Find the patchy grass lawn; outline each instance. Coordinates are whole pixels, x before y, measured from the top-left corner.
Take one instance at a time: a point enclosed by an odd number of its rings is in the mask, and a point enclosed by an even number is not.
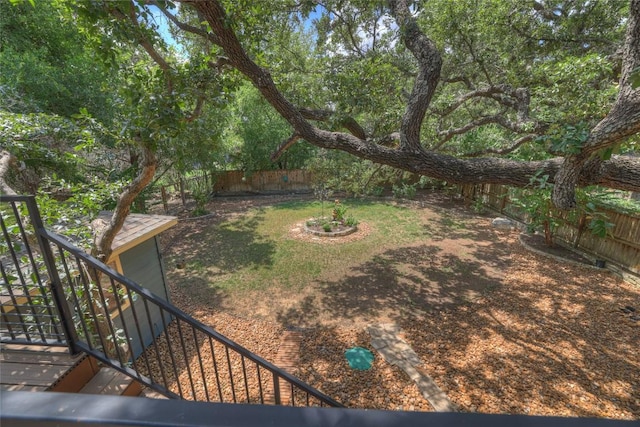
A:
[[[203,302],[210,301],[212,308],[223,304],[224,308],[243,316],[257,316],[279,322],[284,326],[308,326],[344,324],[365,324],[377,319],[390,319],[410,313],[423,314],[443,306],[466,300],[476,299],[484,292],[498,286],[502,267],[508,262],[503,245],[510,235],[490,229],[478,232],[478,217],[433,206],[416,209],[408,205],[374,201],[348,200],[342,202],[360,222],[360,230],[355,235],[333,238],[306,235],[303,231],[304,222],[311,217],[330,214],[332,204],[313,201],[293,201],[270,206],[253,208],[238,216],[223,220],[218,218],[202,223],[193,238],[175,239],[167,254],[169,266],[184,265],[182,269],[168,268],[170,280],[189,293],[195,293]]]

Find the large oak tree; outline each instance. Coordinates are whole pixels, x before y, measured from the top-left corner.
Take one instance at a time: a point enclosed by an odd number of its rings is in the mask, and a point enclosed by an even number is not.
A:
[[[215,47],[218,57],[208,63],[212,67],[230,67],[245,75],[292,128],[292,134],[280,147],[274,158],[301,139],[319,147],[342,150],[359,157],[415,173],[458,183],[498,183],[525,187],[537,173],[548,174],[555,184],[553,199],[558,208],[568,209],[575,206],[575,187],[595,184],[615,189],[640,191],[640,160],[631,156],[610,156],[608,151],[640,131],[640,91],[631,84],[631,75],[640,65],[640,0],[630,2],[625,34],[621,46],[621,64],[618,93],[607,114],[590,128],[585,138],[558,157],[540,161],[523,161],[506,159],[497,156],[465,158],[441,153],[432,149],[434,141],[425,141],[423,125],[427,116],[434,114],[433,103],[439,87],[448,82],[442,76],[443,52],[429,36],[429,28],[417,19],[418,5],[406,0],[394,0],[376,6],[396,22],[390,28],[400,34],[400,41],[412,56],[415,71],[411,91],[405,94],[405,109],[394,133],[382,138],[371,136],[353,119],[329,106],[314,108],[294,103],[274,81],[267,64],[261,64],[249,39],[253,26],[260,26],[259,21],[241,20],[250,15],[237,12],[248,4],[241,3],[233,9],[219,0],[197,1],[181,0],[181,7],[194,9],[197,20],[183,21],[163,4],[157,4],[180,30],[202,38]],[[448,132],[459,134],[485,124],[496,124],[514,131],[513,145],[522,144],[544,133],[546,127],[529,117],[530,94],[526,88],[514,88],[496,81],[480,87],[469,86],[469,91],[453,100],[443,110],[452,110],[469,101],[489,98],[504,106],[504,111],[514,113],[517,120],[510,120],[508,114],[486,115]],[[560,20],[566,11],[546,7],[543,1],[528,4],[532,11],[551,20]],[[329,116],[342,117],[340,121],[345,131],[332,130],[317,124],[326,121]],[[356,2],[336,2],[332,16],[339,16],[340,9],[358,11]],[[362,30],[355,25],[350,34],[353,38]],[[261,45],[260,49],[269,50],[269,45]]]

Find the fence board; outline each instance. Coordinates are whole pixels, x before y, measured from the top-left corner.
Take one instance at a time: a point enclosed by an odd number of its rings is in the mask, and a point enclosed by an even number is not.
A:
[[[640,215],[630,215],[601,207],[601,210],[614,225],[610,232],[604,239],[592,234],[587,230],[580,235],[577,247],[595,257],[605,259],[620,265],[635,273],[640,274]],[[526,214],[509,202],[508,195],[508,187],[497,184],[467,184],[460,187],[460,192],[469,203],[480,199],[484,205],[498,211],[503,212],[523,222],[527,222]],[[578,224],[567,223],[557,229],[557,236],[573,245],[578,235]],[[558,212],[558,217],[566,216],[566,213]]]
[[[221,172],[217,177],[213,189],[214,192],[240,192],[263,191],[308,191],[311,187],[311,175],[308,171],[302,170],[275,170],[271,171],[260,171],[247,175],[242,171],[229,171]]]

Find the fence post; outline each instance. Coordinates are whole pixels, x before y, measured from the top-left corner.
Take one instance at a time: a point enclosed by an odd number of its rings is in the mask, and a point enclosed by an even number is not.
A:
[[[161,186],[161,194],[163,205],[164,210],[165,214],[168,214],[168,200],[165,186]]]
[[[179,189],[182,203],[183,207],[187,207],[186,206],[185,185],[184,180],[182,176],[180,176],[179,183]]]
[[[49,285],[60,317],[70,354],[74,355],[81,352],[76,345],[78,339],[71,313],[68,306],[62,285],[56,266],[55,259],[49,241],[43,237],[44,227],[35,198],[34,196],[27,196],[26,201],[27,207],[34,229],[38,243],[42,252],[43,259],[49,276]]]

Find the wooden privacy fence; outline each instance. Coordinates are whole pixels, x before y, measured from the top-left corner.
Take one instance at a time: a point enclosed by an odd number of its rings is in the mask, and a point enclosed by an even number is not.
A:
[[[640,213],[633,215],[622,213],[606,208],[600,207],[599,211],[607,215],[607,221],[615,224],[605,238],[598,237],[582,227],[576,222],[563,222],[556,232],[556,236],[565,242],[594,256],[599,259],[604,259],[618,264],[635,273],[640,275]],[[481,201],[482,204],[513,218],[526,222],[526,214],[509,200],[509,187],[497,184],[469,184],[460,187],[461,194],[469,201]],[[564,217],[559,210],[558,217]]]
[[[307,191],[311,189],[312,183],[312,173],[305,170],[298,169],[294,170],[281,170],[259,171],[249,174],[241,170],[214,172],[181,179],[174,183],[162,187],[165,193],[182,192],[192,192],[198,188],[206,188],[210,193],[217,192],[225,193],[232,192],[282,191]]]
[[[249,174],[243,171],[204,172],[200,175],[187,178],[181,178],[177,181],[161,187],[161,195],[165,211],[169,211],[167,203],[170,196],[174,194],[180,194],[182,205],[186,206],[187,192],[193,197],[196,192],[203,192],[207,194],[218,193],[280,192],[287,192],[310,191],[312,187],[312,175],[309,171],[297,169],[295,170],[282,170],[260,171]]]
[[[213,188],[213,192],[242,192],[265,191],[307,191],[311,189],[311,174],[309,171],[297,169],[298,170],[282,170],[260,171],[248,174],[242,171],[227,171],[219,173],[216,178]]]

